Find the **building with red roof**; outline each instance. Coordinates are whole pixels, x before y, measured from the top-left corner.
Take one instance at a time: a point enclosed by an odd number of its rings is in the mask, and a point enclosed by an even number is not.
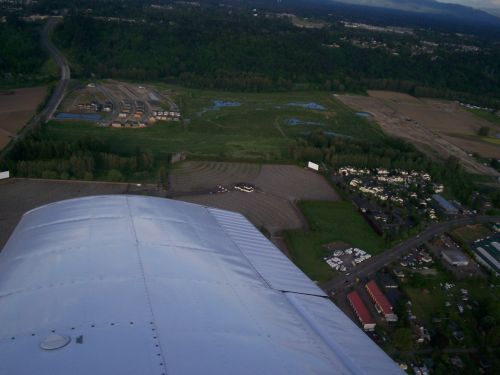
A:
[[[360,321],[362,326],[365,331],[373,331],[376,325],[374,320],[372,316],[357,291],[353,291],[347,295],[347,298]]]
[[[387,321],[397,321],[398,319],[397,315],[394,313],[392,305],[387,298],[380,289],[376,282],[372,280],[365,285],[367,291],[371,297],[374,302],[376,310],[383,315]]]

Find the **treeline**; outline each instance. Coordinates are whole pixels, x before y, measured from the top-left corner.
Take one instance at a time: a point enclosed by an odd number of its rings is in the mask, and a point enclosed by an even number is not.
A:
[[[460,92],[480,98],[488,97],[495,101],[500,97],[500,52],[498,48],[474,53],[455,53],[438,50],[436,56],[412,55],[410,45],[417,42],[408,35],[408,46],[398,56],[385,49],[359,48],[350,43],[351,32],[336,24],[322,29],[307,29],[294,27],[287,17],[254,17],[247,13],[215,7],[189,7],[175,6],[167,11],[146,7],[132,19],[108,21],[78,15],[68,16],[56,29],[55,42],[70,55],[76,75],[133,79],[174,81],[196,87],[254,91],[265,90],[285,90],[296,86],[312,88],[357,91],[368,89],[391,89],[417,94],[455,98]],[[327,47],[336,44],[338,48]]]
[[[0,22],[0,84],[7,84],[11,82],[28,81],[44,78],[39,75],[43,75],[42,68],[48,57],[46,53],[40,45],[39,25],[31,24],[21,21],[17,17],[7,16],[5,22]]]
[[[3,161],[0,161],[0,166],[7,168],[17,177],[65,179],[77,179],[92,180],[97,177],[110,181],[141,180],[155,180],[158,176],[159,170],[165,171],[168,161],[164,160],[158,160],[152,153],[136,150],[135,155],[120,155],[113,152],[107,143],[93,137],[88,136],[70,143],[43,139],[36,134],[16,142]]]
[[[443,183],[447,192],[460,201],[468,205],[472,204],[472,192],[479,189],[471,180],[471,176],[464,171],[457,158],[451,157],[444,163],[433,162],[412,145],[399,139],[387,137],[379,141],[367,141],[358,139],[341,137],[331,137],[320,132],[316,132],[290,143],[289,152],[295,160],[304,162],[311,161],[319,163],[325,163],[334,169],[344,166],[350,166],[368,168],[402,169],[409,170],[425,171],[432,176],[433,181]],[[500,207],[500,192],[489,191],[481,191],[488,194],[492,198],[495,205]]]

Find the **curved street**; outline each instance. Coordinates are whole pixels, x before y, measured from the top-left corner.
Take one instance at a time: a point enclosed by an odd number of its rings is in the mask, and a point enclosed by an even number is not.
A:
[[[70,77],[70,71],[69,64],[66,58],[50,40],[50,33],[61,19],[52,17],[48,19],[48,20],[41,33],[41,41],[42,45],[49,53],[59,67],[61,72],[59,81],[50,98],[41,112],[34,116],[16,137],[17,138],[23,138],[32,128],[38,124],[43,123],[51,119],[54,113],[61,102],[66,92]]]
[[[50,120],[63,98],[70,79],[70,70],[68,62],[66,58],[50,40],[50,33],[61,19],[53,18],[49,18],[49,19],[42,32],[41,40],[43,45],[48,51],[59,67],[61,71],[61,75],[60,80],[51,97],[41,114],[42,119],[46,121]]]
[[[323,290],[330,295],[337,294],[347,287],[352,286],[358,278],[363,279],[371,275],[380,269],[388,265],[412,249],[421,245],[427,242],[437,235],[441,234],[458,227],[478,223],[483,223],[491,221],[500,221],[500,216],[475,216],[451,220],[443,223],[437,223],[429,227],[424,231],[418,235],[407,240],[382,253],[371,258],[360,264],[351,271],[349,275],[343,275],[321,285],[320,285]]]

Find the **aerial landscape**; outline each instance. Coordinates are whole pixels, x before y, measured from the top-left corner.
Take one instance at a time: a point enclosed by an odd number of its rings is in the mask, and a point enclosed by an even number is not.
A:
[[[500,1],[369,0],[184,0],[0,0],[0,250],[0,298],[7,298],[0,310],[0,372],[26,374],[34,370],[18,358],[30,338],[45,351],[70,346],[72,362],[95,357],[89,350],[84,356],[71,346],[88,342],[123,344],[124,351],[138,349],[123,343],[133,337],[139,347],[148,347],[138,333],[125,337],[132,324],[141,329],[139,309],[125,307],[141,286],[112,284],[124,279],[144,279],[148,309],[144,322],[158,332],[152,353],[160,358],[160,370],[137,370],[142,362],[114,367],[116,356],[105,367],[81,365],[82,373],[260,373],[334,373],[499,374],[500,370]],[[91,300],[96,280],[109,280],[122,308],[103,318],[107,326],[126,325],[118,336],[94,338],[83,327],[100,326],[92,308],[112,302],[113,298]],[[76,320],[46,306],[51,299],[35,293],[90,282],[81,299],[64,291]],[[40,361],[42,374],[69,373],[62,363],[71,357]],[[184,345],[203,353],[198,364],[180,354]],[[170,310],[155,285],[163,282],[166,293],[179,304]],[[128,248],[133,242],[139,257],[121,256],[115,247]],[[32,317],[31,299],[42,306],[39,321]],[[249,326],[239,326],[246,316],[259,327],[254,337]],[[308,305],[327,301],[332,307],[319,311]],[[167,327],[175,332],[176,342],[164,338]],[[185,337],[181,325],[194,312]],[[130,270],[138,258],[141,277]],[[69,254],[87,251],[68,261],[61,250]],[[162,327],[158,315],[172,319]],[[293,333],[284,326],[305,327]],[[31,312],[16,318],[18,310]],[[182,255],[185,248],[197,255]]]

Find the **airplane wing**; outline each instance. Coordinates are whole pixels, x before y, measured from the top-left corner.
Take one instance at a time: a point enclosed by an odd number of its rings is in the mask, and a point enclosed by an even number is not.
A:
[[[0,255],[0,374],[169,374],[401,374],[400,368],[345,315],[337,308],[319,288],[240,214],[167,199],[139,196],[112,195],[72,199],[43,206],[25,213]]]

